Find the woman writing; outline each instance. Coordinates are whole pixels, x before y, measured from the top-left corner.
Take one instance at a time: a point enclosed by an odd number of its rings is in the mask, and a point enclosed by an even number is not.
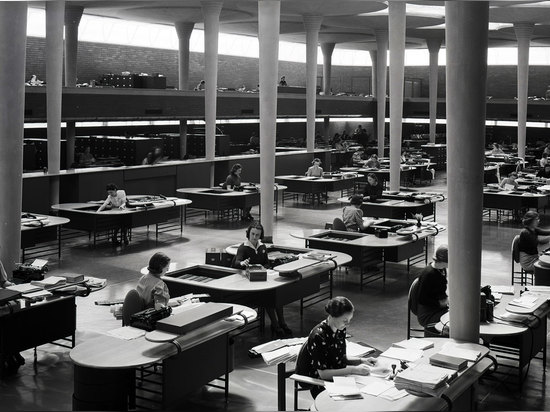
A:
[[[351,358],[346,355],[346,329],[354,315],[354,307],[350,300],[345,297],[340,296],[332,299],[325,305],[325,310],[328,315],[326,319],[312,329],[307,340],[303,345],[299,353],[296,363],[296,373],[318,379],[331,380],[336,376],[342,376],[351,374],[366,375],[370,374],[370,366],[374,366],[378,361],[374,358]],[[299,383],[302,387],[309,388],[314,399],[325,387]]]
[[[369,173],[367,176],[367,183],[365,186],[363,195],[365,199],[373,201],[382,197],[383,188],[379,181],[377,177],[374,173]]]
[[[222,186],[223,189],[235,190],[237,191],[241,190],[242,183],[241,178],[242,168],[241,164],[237,163],[232,166],[229,174],[226,179]],[[242,209],[241,210],[241,220],[254,220],[250,212],[252,207],[247,207]]]
[[[548,243],[549,239],[545,238],[540,239],[539,236],[550,236],[550,230],[546,229],[542,229],[538,227],[540,221],[538,212],[529,211],[523,216],[522,223],[524,227],[520,234],[518,247],[519,251],[520,265],[526,271],[534,272],[534,264],[538,261],[539,257],[538,245],[541,244]]]
[[[306,172],[306,176],[311,177],[322,177],[323,173],[323,169],[320,166],[322,161],[318,158],[314,158],[312,162],[312,166],[309,167]]]

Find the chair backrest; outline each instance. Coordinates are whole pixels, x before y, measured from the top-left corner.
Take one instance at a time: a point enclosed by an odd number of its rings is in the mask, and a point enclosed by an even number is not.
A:
[[[334,230],[343,231],[347,231],[347,228],[343,221],[339,217],[335,218],[334,217],[332,229]]]
[[[123,304],[122,311],[123,322],[123,326],[129,325],[131,316],[136,313],[144,310],[145,306],[144,302],[137,290],[133,289],[126,294]]]
[[[511,248],[512,258],[514,262],[518,263],[520,262],[519,245],[519,240],[520,236],[518,235],[516,235],[513,240],[512,243]]]
[[[408,307],[409,311],[413,313],[415,315],[417,315],[418,303],[418,294],[419,278],[416,278],[411,285],[408,296]]]

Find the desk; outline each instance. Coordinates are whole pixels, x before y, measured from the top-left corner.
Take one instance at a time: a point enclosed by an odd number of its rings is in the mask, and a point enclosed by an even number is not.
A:
[[[405,236],[399,236],[390,232],[387,238],[378,238],[373,234],[317,229],[297,231],[290,234],[294,237],[304,239],[306,247],[347,253],[353,257],[352,265],[359,266],[361,271],[360,278],[360,289],[366,284],[382,278],[385,284],[386,266],[386,261],[397,262],[407,259],[407,269],[413,264],[423,262],[427,265],[427,250],[426,241],[428,237],[439,233],[435,225],[427,222],[423,222],[423,229],[413,235]],[[368,267],[374,268],[370,273],[366,271]],[[382,272],[379,266],[382,261]],[[402,223],[405,221],[393,221]]]
[[[53,205],[51,208],[63,217],[69,218],[70,222],[66,227],[77,230],[93,233],[93,240],[95,246],[99,234],[121,228],[130,229],[143,226],[156,225],[156,237],[158,241],[158,233],[171,228],[165,223],[173,219],[179,219],[180,234],[183,230],[184,206],[193,203],[189,200],[172,197],[164,197],[141,195],[126,196],[136,206],[123,209],[114,208],[97,213],[100,201],[87,203],[69,203]]]
[[[369,173],[375,174],[380,181],[381,181],[385,187],[385,182],[390,180],[390,168],[382,168],[378,169],[374,168],[345,167],[340,169],[341,171],[346,172],[354,172],[363,174],[365,178],[357,181],[358,184],[368,184],[366,177]],[[400,165],[400,179],[407,182],[412,181],[412,177],[413,173],[416,169],[416,167],[407,165]]]
[[[243,210],[260,204],[260,185],[243,184],[244,190],[238,191],[223,189],[218,187],[210,188],[181,188],[176,191],[184,198],[193,202],[193,208],[218,212],[218,219],[224,212],[235,209]],[[276,213],[278,210],[279,191],[284,191],[286,186],[275,184],[274,189]]]
[[[452,342],[464,344],[470,349],[480,351],[481,355],[477,362],[468,362],[468,368],[461,372],[443,393],[442,397],[421,397],[410,394],[400,399],[393,401],[362,393],[363,399],[344,401],[335,401],[329,396],[327,391],[321,392],[314,401],[315,409],[321,412],[328,411],[344,411],[348,412],[381,411],[440,410],[447,410],[450,405],[457,410],[470,409],[473,404],[472,389],[479,379],[489,368],[492,364],[491,360],[483,358],[489,353],[488,349],[480,345],[443,338],[430,338],[429,340],[434,342],[434,347],[424,351],[424,355],[417,363],[429,364],[429,356],[440,351],[443,345],[448,342]]]
[[[381,218],[400,219],[412,217],[415,214],[422,214],[424,218],[431,216],[434,222],[436,218],[436,203],[445,199],[430,201],[429,199],[426,204],[424,199],[416,201],[409,195],[402,198],[387,198],[385,193],[382,198],[372,201],[363,201],[361,208],[363,210],[364,216],[368,216]],[[346,197],[337,199],[342,203],[349,203],[350,199]]]
[[[339,174],[325,175],[324,173],[323,177],[311,177],[300,175],[293,175],[275,176],[275,181],[286,186],[289,192],[316,195],[324,194],[326,198],[330,192],[340,191],[343,196],[343,191],[353,189],[357,180],[364,176],[356,173],[337,173]]]
[[[244,325],[244,320],[227,321],[222,319],[165,342],[152,342],[143,337],[131,340],[123,340],[107,335],[100,335],[78,345],[69,353],[74,365],[74,383],[73,410],[126,410],[135,408],[136,392],[136,368],[161,362],[162,368],[158,373],[160,382],[155,385],[150,383],[155,377],[146,380],[138,379],[142,384],[137,390],[156,390],[161,399],[147,399],[158,404],[154,409],[178,408],[179,402],[183,401],[188,393],[205,385],[213,380],[224,376],[225,384],[223,388],[228,396],[229,373],[232,368],[230,333]],[[250,309],[234,304],[234,312],[246,309],[248,313],[252,313],[248,320],[254,320],[257,314]]]
[[[25,261],[26,249],[32,248],[32,256],[35,257],[50,255],[53,251],[57,250],[58,259],[61,257],[61,227],[71,221],[64,217],[51,216],[32,213],[35,218],[21,218],[21,238],[22,260]],[[50,242],[58,240],[54,248],[51,245],[37,246],[37,244]]]
[[[4,355],[16,353],[58,340],[70,338],[70,346],[60,344],[60,346],[73,347],[75,343],[76,317],[76,305],[74,296],[66,297],[53,297],[45,301],[29,305],[13,312],[0,315],[0,378],[3,374]]]
[[[318,262],[301,270],[301,277],[282,277],[276,273],[268,276],[266,281],[254,282],[249,281],[244,271],[230,268],[211,265],[198,265],[169,272],[162,278],[167,285],[171,296],[177,296],[189,293],[208,293],[214,301],[243,304],[254,307],[273,307],[282,306],[300,300],[302,311],[307,298],[320,292],[321,284],[332,280],[330,273],[334,268],[334,263],[330,262]],[[337,252],[332,253],[335,257],[336,265],[342,265],[351,262],[352,257],[345,253]],[[303,252],[308,250],[285,247],[285,250],[291,250]]]
[[[493,350],[502,354],[496,357],[507,360],[515,360],[518,364],[518,382],[521,388],[524,377],[524,369],[537,354],[542,351],[543,355],[543,368],[546,369],[546,346],[547,324],[546,318],[550,310],[550,305],[547,301],[547,297],[541,298],[532,309],[528,309],[510,305],[509,302],[520,295],[520,287],[515,287],[515,295],[503,295],[501,300],[494,310],[495,319],[508,313],[513,313],[525,315],[525,323],[506,322],[499,320],[492,322],[481,322],[480,327],[480,335],[485,345]],[[449,323],[449,314],[445,313],[441,318],[441,322],[435,327],[440,329]]]
[[[548,194],[502,190],[495,187],[485,187],[483,193],[483,209],[497,209],[497,221],[501,220],[499,210],[510,210],[514,212],[527,208],[544,209],[548,204]]]

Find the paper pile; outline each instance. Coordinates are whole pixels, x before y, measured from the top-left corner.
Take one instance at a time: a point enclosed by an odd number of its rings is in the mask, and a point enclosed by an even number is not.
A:
[[[393,346],[399,348],[406,349],[425,350],[434,347],[434,343],[431,341],[425,339],[415,338],[414,337],[407,340],[404,340],[399,342],[393,343]]]
[[[426,364],[416,364],[411,366],[397,375],[394,380],[395,386],[396,388],[410,391],[414,393],[425,393],[434,396],[438,396],[445,390],[447,380],[455,374],[455,371],[450,370]]]

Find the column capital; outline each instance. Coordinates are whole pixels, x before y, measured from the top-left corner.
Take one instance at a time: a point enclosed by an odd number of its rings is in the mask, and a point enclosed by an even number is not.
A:
[[[64,20],[65,25],[79,25],[84,9],[84,7],[76,5],[73,5],[67,4],[65,8],[65,22]]]
[[[219,16],[221,12],[223,5],[223,1],[219,0],[202,0],[201,2],[201,6],[203,13],[204,16],[211,15],[215,15]]]
[[[386,48],[388,47],[387,45],[389,37],[389,33],[388,28],[378,28],[374,30],[374,33],[377,44],[378,47],[383,46],[384,42],[386,44]]]
[[[428,47],[429,53],[438,53],[440,49],[443,39],[442,37],[432,37],[434,38],[430,38],[426,39],[427,47]]]
[[[323,55],[332,55],[333,51],[335,47],[335,43],[333,42],[324,42],[320,44],[320,45]]]
[[[193,22],[179,21],[174,23],[175,28],[179,39],[188,39],[190,36],[194,28],[195,23]]]
[[[534,28],[534,24],[532,23],[514,23],[514,31],[518,40],[523,39],[531,39],[533,32]]]
[[[323,17],[322,15],[303,15],[303,20],[306,31],[319,31],[322,23]]]

